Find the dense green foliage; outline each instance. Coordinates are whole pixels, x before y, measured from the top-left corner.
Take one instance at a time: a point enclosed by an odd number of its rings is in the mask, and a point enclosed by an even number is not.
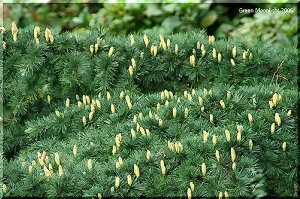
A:
[[[4,164],[4,182],[7,186],[6,196],[97,196],[98,192],[105,196],[185,196],[191,180],[196,185],[192,196],[216,196],[221,192],[227,191],[230,196],[297,196],[298,185],[297,181],[298,149],[297,132],[297,49],[293,46],[269,48],[258,42],[247,50],[245,42],[230,39],[220,40],[210,43],[204,32],[190,32],[164,36],[164,40],[170,39],[170,45],[164,49],[159,42],[159,35],[155,32],[146,32],[150,42],[147,47],[144,42],[144,35],[134,34],[134,43],[131,47],[130,36],[112,36],[102,29],[90,31],[82,36],[75,36],[71,33],[53,34],[54,43],[44,41],[45,29],[42,27],[38,46],[33,36],[33,26],[19,30],[17,39],[14,43],[9,26],[3,36],[7,48],[2,49],[4,58],[4,150],[6,157]],[[48,180],[37,158],[37,151],[47,153],[48,157],[47,168],[51,162],[54,172]],[[167,147],[169,140],[174,143],[181,142],[183,150],[178,154]],[[115,155],[111,154],[118,133],[122,134],[121,144]],[[276,112],[280,115],[281,125],[276,124],[274,133],[269,132]],[[268,103],[277,92],[282,98],[271,110]],[[59,177],[58,166],[53,159],[56,152],[60,154],[60,164],[63,169],[63,175]],[[90,46],[97,44],[97,36],[101,41],[98,52],[91,53]],[[223,56],[219,64],[212,52],[214,48]],[[120,169],[116,169],[116,160],[121,156],[124,162]],[[136,64],[131,77],[128,69],[132,62],[133,57]],[[166,174],[162,175],[160,162],[163,158],[166,168]],[[134,164],[138,165],[140,172],[138,179],[133,172]],[[133,183],[130,188],[127,183],[127,174],[132,175]],[[232,50],[235,45],[237,51],[233,66],[231,60],[233,55]],[[121,179],[120,187],[114,187],[116,175]],[[84,103],[82,95],[90,95],[91,102]],[[125,100],[127,94],[130,98],[133,108],[130,109]],[[143,136],[141,128],[150,130],[150,136]],[[241,139],[237,138],[238,133],[237,126],[242,124]],[[72,150],[75,144],[78,148],[78,154],[75,159]],[[157,55],[151,54],[151,46],[157,46]],[[28,175],[28,168],[36,160],[32,173]],[[89,120],[92,104],[97,109]],[[152,151],[150,160],[146,159],[146,150]],[[88,169],[88,159],[92,159],[93,169]],[[232,161],[231,148],[235,149],[236,157]],[[203,44],[206,52],[202,58],[202,51],[199,44]],[[190,60],[190,55],[195,55],[195,67]],[[136,129],[136,139],[131,136],[131,129]],[[216,150],[220,151],[220,163],[216,158]],[[230,131],[230,141],[225,134],[225,130]],[[248,121],[248,114],[252,114],[253,122]],[[119,98],[121,90],[125,92],[123,99]],[[172,113],[175,106],[177,111],[175,119]],[[205,176],[202,170],[203,162],[206,166]],[[108,90],[111,94],[112,100],[106,97]],[[70,99],[70,106],[66,106],[66,98]],[[213,135],[216,135],[217,143],[213,144]],[[225,107],[221,108],[220,99],[225,103]],[[208,132],[208,141],[205,141],[205,131]],[[161,91],[170,90],[163,97]],[[86,116],[87,124],[83,124],[83,116]],[[101,107],[95,104],[95,100],[99,100]],[[133,120],[134,115],[138,118],[136,124]],[[243,52],[247,52],[247,58],[243,58]],[[253,148],[249,146],[250,139],[253,143]],[[78,101],[82,102],[81,108],[77,105]],[[177,43],[179,52],[174,51]],[[203,104],[198,101],[200,96],[203,100]],[[115,114],[112,110],[111,103],[115,108]],[[232,97],[226,96],[229,90]],[[232,169],[233,161],[237,167]],[[183,95],[184,91],[188,91],[188,95]],[[286,148],[281,147],[285,141]],[[211,113],[214,121],[210,121]],[[49,94],[51,100],[46,99]],[[291,115],[287,114],[290,109]]]
[[[77,34],[82,34],[92,26],[109,28],[110,33],[121,34],[126,34],[134,32],[143,32],[150,29],[165,34],[190,31],[196,29],[207,29],[209,34],[213,34],[220,38],[229,36],[249,41],[249,45],[253,39],[262,39],[266,45],[290,45],[297,44],[298,31],[297,22],[297,5],[284,3],[272,4],[262,4],[262,2],[249,4],[216,4],[211,1],[189,1],[183,4],[179,4],[171,0],[163,3],[152,1],[152,4],[144,4],[140,0],[135,4],[117,3],[119,4],[99,3],[95,3],[95,1],[89,1],[85,4],[17,4],[6,4],[4,11],[9,16],[4,19],[4,24],[9,24],[14,21],[18,23],[20,27],[25,27],[32,24],[53,27],[57,31],[72,31]],[[277,13],[240,13],[238,9],[253,9],[258,8],[265,9],[270,7],[279,9],[286,8]],[[223,1],[213,1],[216,3],[220,3]]]
[[[295,6],[288,8],[276,8],[284,10],[275,14],[273,13],[257,13],[252,17],[245,17],[240,20],[241,25],[238,28],[234,29],[231,27],[233,31],[229,34],[232,36],[242,38],[246,43],[246,41],[251,45],[254,38],[256,38],[264,42],[265,45],[278,45],[282,46],[289,45],[298,45],[299,30],[298,23],[297,7]],[[229,28],[227,24],[220,25],[220,31],[216,31],[216,35],[222,35],[224,31],[223,29]],[[257,31],[251,31],[255,29]]]
[[[283,83],[288,87],[296,86],[296,60],[297,52],[293,47],[284,49],[278,48],[268,48],[259,43],[249,51],[253,53],[253,60],[242,60],[243,43],[231,40],[226,41],[218,39],[214,45],[209,45],[203,33],[195,32],[170,36],[171,46],[165,52],[159,47],[157,56],[150,55],[150,45],[146,50],[142,35],[135,37],[136,44],[130,48],[130,37],[111,37],[103,31],[93,31],[86,36],[76,37],[69,33],[55,35],[55,43],[49,45],[42,38],[39,46],[36,46],[31,27],[19,32],[18,42],[14,43],[10,34],[5,34],[4,39],[7,43],[7,48],[4,52],[4,60],[8,70],[4,70],[4,122],[10,132],[5,135],[4,149],[5,153],[18,149],[18,145],[22,145],[28,141],[23,137],[24,123],[28,118],[34,118],[41,113],[49,113],[48,107],[44,110],[45,98],[49,93],[53,99],[73,98],[75,94],[82,95],[88,93],[95,94],[116,88],[125,88],[144,93],[165,89],[178,91],[201,85],[209,85],[213,82],[225,82],[231,85],[245,85],[262,82],[271,83],[274,74],[279,74],[278,82]],[[94,55],[90,54],[89,45],[94,44],[98,35],[102,36],[102,42],[98,53]],[[231,50],[233,46],[238,46],[238,56],[235,60],[238,67],[232,67],[230,64]],[[128,67],[131,63],[131,57],[137,61],[137,68],[132,80],[129,75]],[[212,47],[222,53],[223,61],[219,64],[212,56]],[[188,60],[194,47],[196,50],[196,67],[192,67]],[[153,33],[148,34],[151,45],[159,45],[158,35]],[[207,52],[202,59],[201,50],[196,49],[197,41],[201,41]],[[115,46],[115,51],[112,57],[107,56],[110,46]],[[179,47],[179,53],[175,56],[174,49],[176,43]],[[277,70],[282,62],[284,68]],[[140,57],[140,52],[144,52],[144,58]],[[28,46],[35,46],[29,49]]]

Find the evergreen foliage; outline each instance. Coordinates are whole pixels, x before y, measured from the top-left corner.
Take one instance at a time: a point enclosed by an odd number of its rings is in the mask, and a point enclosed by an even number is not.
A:
[[[145,35],[121,36],[111,36],[104,29],[92,30],[86,35],[78,37],[70,33],[50,34],[54,38],[54,42],[46,41],[44,35],[48,33],[42,28],[38,45],[33,36],[34,27],[20,28],[16,42],[10,32],[11,27],[7,27],[7,31],[2,35],[7,48],[2,49],[4,58],[4,150],[6,157],[4,161],[4,182],[7,187],[6,196],[43,196],[54,197],[83,196],[96,197],[98,193],[104,196],[186,196],[190,186],[192,196],[210,197],[228,193],[230,197],[294,196],[298,196],[297,171],[298,162],[297,117],[297,52],[295,47],[277,48],[270,49],[259,43],[247,50],[242,41],[208,39],[204,32],[190,32],[160,37],[154,31],[146,34],[150,44],[146,46]],[[127,184],[127,175],[131,175],[132,185]],[[213,58],[213,48],[215,48],[217,57]],[[99,44],[99,49],[95,53],[95,44]],[[232,48],[237,47],[236,57]],[[203,57],[202,43],[206,52]],[[218,60],[219,52],[223,58]],[[219,162],[216,154],[219,151]],[[131,76],[129,68],[133,68]],[[134,44],[130,43],[133,36]]]

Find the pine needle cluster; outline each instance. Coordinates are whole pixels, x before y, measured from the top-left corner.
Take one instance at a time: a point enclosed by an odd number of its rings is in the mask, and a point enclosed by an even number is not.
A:
[[[110,196],[123,197],[145,196],[224,197],[298,196],[297,171],[298,162],[297,117],[297,52],[294,47],[268,49],[259,44],[247,50],[242,41],[229,40],[219,40],[202,32],[191,32],[165,36],[150,31],[143,35],[113,36],[104,30],[91,30],[87,35],[77,36],[70,33],[55,34],[49,29],[29,27],[20,30],[15,25],[6,28],[13,33],[3,31],[4,89],[4,151],[7,158],[4,162],[4,179],[3,192],[5,196],[32,196],[65,197],[79,196],[94,197]]]

